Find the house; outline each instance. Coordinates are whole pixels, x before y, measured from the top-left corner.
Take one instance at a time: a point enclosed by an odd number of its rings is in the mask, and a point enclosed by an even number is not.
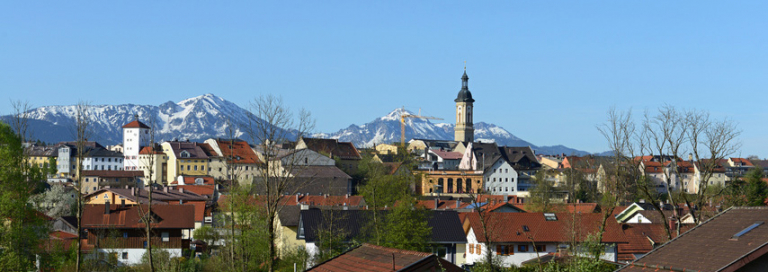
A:
[[[106,170],[86,170],[82,172],[83,178],[82,191],[85,195],[96,191],[102,188],[109,187],[130,187],[143,186],[144,182],[144,171],[128,171]]]
[[[424,160],[420,162],[418,168],[424,170],[457,170],[462,158],[463,154],[458,152],[454,152],[441,150],[437,149],[427,149],[425,154],[422,157]]]
[[[339,255],[314,266],[306,271],[331,272],[375,271],[437,271],[460,272],[465,271],[459,267],[433,254],[420,252],[390,248],[368,244],[363,244]]]
[[[764,271],[768,264],[768,226],[764,225],[765,218],[768,218],[768,207],[732,207],[662,245],[657,247],[642,257],[617,270],[623,272],[646,271]]]
[[[283,192],[292,194],[313,195],[330,195],[341,196],[354,194],[354,185],[351,177],[336,166],[303,166],[294,168],[293,172],[283,177],[267,178],[271,180],[274,179],[275,183],[286,182],[288,186],[283,188]],[[253,193],[262,195],[266,193],[264,186],[253,186]],[[265,183],[263,181],[264,177],[255,177],[254,184],[260,185]]]
[[[41,169],[45,169],[51,167],[55,168],[56,164],[56,160],[58,156],[58,148],[55,146],[44,146],[33,144],[25,148],[25,153],[28,157],[28,162],[30,166],[36,166]]]
[[[175,205],[183,205],[194,206],[193,228],[198,228],[205,224],[206,215],[209,199],[194,192],[185,190],[182,188],[175,189],[172,187],[161,187],[152,191],[152,205],[159,204],[158,206],[166,204]],[[130,206],[149,203],[149,191],[143,188],[102,188],[83,197],[85,204],[104,204],[108,203],[115,204],[122,204]],[[192,233],[185,233],[185,238]]]
[[[148,185],[151,183],[168,184],[167,175],[167,168],[168,156],[162,151],[162,147],[158,144],[154,146],[144,146],[139,152],[138,161],[134,163],[138,163],[137,169],[144,171],[144,176],[150,179],[145,179],[144,185]]]
[[[304,241],[307,250],[311,255],[317,252],[322,232],[333,226],[333,232],[340,235],[341,241],[350,241],[364,232],[363,229],[371,219],[372,210],[331,210],[307,209],[300,212],[297,239]],[[430,211],[429,215],[428,224],[432,229],[432,233],[430,241],[433,252],[440,257],[452,263],[459,265],[464,264],[464,251],[466,240],[457,211]],[[389,211],[381,211],[379,215],[385,216]]]
[[[382,155],[397,154],[398,150],[398,146],[391,144],[376,144],[374,147],[376,153]]]
[[[123,170],[123,154],[108,150],[101,145],[95,142],[86,142],[82,143],[83,148],[82,153],[83,157],[81,162],[79,161],[78,154],[77,142],[62,142],[57,145],[58,152],[58,156],[56,160],[59,177],[65,178],[78,179],[77,173],[77,169],[82,162],[83,170]]]
[[[297,140],[295,149],[299,150],[302,149],[309,149],[324,155],[326,155],[334,159],[338,159],[340,167],[342,170],[348,173],[353,173],[357,171],[357,166],[362,158],[361,154],[359,152],[351,142],[341,142],[336,139],[326,139],[302,137]]]
[[[469,222],[467,233],[467,265],[483,260],[484,254],[489,250],[498,257],[505,266],[519,266],[524,262],[545,254],[554,253],[588,240],[590,235],[593,235],[599,231],[602,213],[483,213],[482,222],[480,213],[469,213],[464,220]],[[628,243],[624,237],[619,224],[612,220],[607,220],[601,243],[606,244],[605,251],[599,258],[615,262],[617,258],[617,244]]]
[[[153,205],[151,213],[146,212],[149,208],[145,205],[118,205],[90,204],[84,206],[81,221],[82,226],[87,235],[84,247],[93,249],[96,256],[111,255],[122,265],[134,265],[139,264],[148,244],[145,229],[147,221],[151,222],[152,228],[156,234],[151,241],[153,247],[162,248],[170,253],[170,257],[182,257],[182,249],[189,248],[189,240],[182,238],[183,233],[191,231],[194,227],[195,207],[188,205]]]
[[[702,182],[708,182],[710,186],[714,185],[725,186],[730,180],[726,173],[728,164],[727,160],[716,160],[702,159],[701,161],[693,163],[694,169],[694,185],[697,189]],[[699,191],[695,191],[690,193],[695,193]]]
[[[459,168],[460,170],[480,172],[483,173],[484,189],[486,193],[498,195],[506,194],[515,195],[527,191],[534,186],[533,177],[542,167],[538,161],[533,150],[529,147],[518,147],[498,146],[494,143],[469,143],[462,158]]]
[[[166,180],[170,181],[175,180],[180,175],[208,175],[209,167],[209,153],[205,152],[210,148],[202,143],[192,142],[186,142],[172,141],[170,142],[165,142],[161,144],[162,150],[168,157],[166,170],[167,176]]]
[[[733,179],[744,176],[747,172],[755,167],[751,161],[747,159],[743,158],[735,158],[731,157],[727,159],[726,174],[731,180],[735,180]]]
[[[229,180],[233,179],[233,175],[237,178],[240,183],[243,184],[251,181],[253,177],[260,174],[260,169],[263,164],[256,153],[247,142],[239,139],[207,139],[204,143],[211,147],[213,151],[210,157],[210,175],[217,179],[225,180]]]

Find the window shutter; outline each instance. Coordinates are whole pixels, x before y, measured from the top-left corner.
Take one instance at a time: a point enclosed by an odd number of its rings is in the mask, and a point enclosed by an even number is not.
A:
[[[497,245],[496,248],[496,255],[501,255],[502,253],[502,249],[503,249],[501,245]]]

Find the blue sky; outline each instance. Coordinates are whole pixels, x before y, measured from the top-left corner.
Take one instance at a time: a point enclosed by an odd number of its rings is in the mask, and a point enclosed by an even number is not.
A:
[[[332,132],[353,124],[363,124],[400,107],[453,121],[453,100],[459,90],[464,60],[470,77],[469,85],[475,99],[475,120],[498,124],[519,137],[538,145],[562,145],[593,152],[608,150],[606,142],[594,127],[605,121],[607,108],[632,109],[637,113],[666,104],[709,111],[713,117],[734,119],[743,131],[741,157],[753,154],[768,158],[765,98],[768,70],[768,20],[765,16],[768,2],[762,1],[471,1],[231,1],[227,2],[181,1],[114,1],[92,2],[70,1],[5,1],[0,3],[0,90],[11,100],[28,100],[33,106],[68,105],[84,99],[94,104],[158,104],[211,93],[244,106],[258,94],[279,94],[295,108],[306,108],[317,118],[317,131]],[[12,112],[6,105],[0,114]]]

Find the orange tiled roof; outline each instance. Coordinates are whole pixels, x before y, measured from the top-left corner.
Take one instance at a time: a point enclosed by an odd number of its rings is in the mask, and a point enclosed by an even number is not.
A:
[[[247,142],[243,141],[236,141],[232,142],[224,140],[217,140],[217,143],[221,152],[222,152],[222,157],[226,158],[230,158],[230,155],[233,159],[229,163],[242,164],[256,164],[261,163],[258,158],[256,154]]]
[[[544,213],[486,213],[485,218],[486,228],[495,242],[511,242],[528,243],[532,240],[536,242],[565,242],[573,240],[582,241],[586,239],[587,235],[595,233],[599,230],[603,215],[599,213],[555,213],[557,220],[549,221],[545,219]],[[607,220],[602,242],[609,243],[627,243],[626,239],[621,231],[621,226],[614,220]],[[469,213],[467,218],[479,242],[486,242],[485,237],[478,213]]]
[[[121,127],[124,128],[144,128],[149,129],[150,127],[141,122],[137,120],[135,120]]]

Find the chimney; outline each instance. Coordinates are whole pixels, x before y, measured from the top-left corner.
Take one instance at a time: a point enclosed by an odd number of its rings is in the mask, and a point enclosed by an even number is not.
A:
[[[439,200],[440,199],[436,198],[434,200],[434,210],[437,210],[439,204]]]
[[[299,194],[296,194],[295,196],[295,200],[298,204],[300,198]]]
[[[346,196],[344,197],[348,199],[350,195],[350,194],[346,193],[348,194],[344,195]]]
[[[503,194],[503,199],[505,203],[508,202],[508,194],[504,193],[506,194]]]
[[[676,219],[675,219],[672,217],[670,217],[669,220],[669,229],[672,230],[676,229]]]
[[[110,213],[110,202],[105,202],[105,207],[104,205],[105,209],[104,214],[107,215],[111,214]]]
[[[169,187],[164,187],[163,190],[165,193],[168,193]]]
[[[691,163],[693,159],[692,153],[689,153],[688,158],[688,159]]]
[[[455,208],[458,209],[459,209],[461,201],[461,198],[458,198],[456,201],[456,203]]]
[[[131,188],[131,196],[135,196],[136,190],[136,188]]]
[[[184,189],[183,188],[179,188],[179,193],[184,194]]]

